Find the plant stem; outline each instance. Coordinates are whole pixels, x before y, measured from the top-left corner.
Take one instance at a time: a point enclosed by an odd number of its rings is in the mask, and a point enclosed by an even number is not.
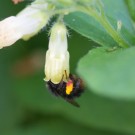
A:
[[[124,48],[128,48],[130,46],[128,44],[120,35],[111,25],[108,21],[106,17],[102,17],[100,15],[98,19],[99,21],[106,30],[110,35],[119,45],[120,46]]]
[[[120,35],[111,25],[108,21],[106,17],[102,12],[101,15],[94,9],[92,8],[85,8],[81,6],[80,8],[80,5],[78,9],[81,10],[81,11],[86,13],[93,17],[97,20],[98,20],[98,21],[104,28],[109,34],[118,44],[120,47],[124,48],[128,48],[129,46],[129,45]]]

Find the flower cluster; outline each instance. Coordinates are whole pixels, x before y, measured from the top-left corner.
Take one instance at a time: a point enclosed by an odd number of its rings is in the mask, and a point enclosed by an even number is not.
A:
[[[36,0],[33,2],[23,10],[15,16],[11,16],[1,21],[0,22],[0,48],[1,48],[12,45],[13,44],[18,40],[20,39],[27,40],[36,34],[44,27],[45,27],[52,15],[49,11],[53,11],[53,7],[43,0]],[[61,80],[62,79],[66,81],[69,76],[69,54],[67,50],[67,30],[62,20],[56,22],[51,29],[50,32],[49,48],[46,54],[45,67],[45,81],[49,81],[49,80],[55,84],[58,84]],[[65,76],[65,72],[66,70],[66,74]]]
[[[68,44],[67,39],[68,33],[65,25],[63,19],[65,12],[64,13],[58,13],[60,11],[56,10],[58,11],[57,14],[59,14],[57,20],[52,27],[50,31],[49,44],[48,49],[46,53],[45,63],[45,67],[44,71],[45,75],[44,81],[46,81],[46,85],[48,88],[53,94],[62,98],[71,104],[79,108],[79,104],[74,99],[78,97],[83,93],[84,89],[83,81],[81,79],[70,73],[69,60]],[[18,14],[15,16],[11,16],[7,18],[2,21],[0,21],[0,48],[1,48],[12,45],[13,44],[18,40],[20,39],[27,40],[36,34],[44,27],[45,27],[51,17],[56,14],[55,5],[49,2],[46,2],[46,0],[36,0],[33,2]],[[19,1],[20,2],[24,0],[12,0],[16,5]],[[72,0],[68,3],[73,2],[73,0]]]

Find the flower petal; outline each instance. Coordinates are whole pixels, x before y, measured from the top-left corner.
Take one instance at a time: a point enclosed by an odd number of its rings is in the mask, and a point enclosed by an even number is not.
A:
[[[2,48],[6,46],[9,46],[16,42],[16,41],[22,37],[22,34],[18,32],[17,33],[16,24],[16,17],[12,16],[10,17],[9,17],[5,19],[2,21],[0,21],[0,48]]]

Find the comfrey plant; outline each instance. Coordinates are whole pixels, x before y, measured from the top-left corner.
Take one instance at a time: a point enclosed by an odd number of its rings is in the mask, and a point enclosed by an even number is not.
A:
[[[118,18],[115,22],[116,26],[112,22],[108,20],[104,9],[105,5],[101,0],[35,0],[23,10],[15,16],[11,16],[1,21],[0,22],[0,48],[1,48],[13,45],[16,41],[20,39],[27,40],[38,33],[42,29],[50,22],[52,17],[56,15],[56,20],[54,24],[50,30],[50,36],[48,49],[46,53],[45,64],[45,80],[49,89],[57,96],[61,96],[63,98],[67,101],[76,106],[80,106],[74,101],[74,98],[80,96],[84,89],[83,83],[81,79],[75,76],[70,73],[69,59],[70,55],[68,51],[68,40],[67,42],[68,32],[66,26],[67,25],[75,30],[81,34],[93,40],[106,48],[107,52],[111,52],[120,48],[129,48],[133,43],[128,36],[127,40],[121,32],[124,25],[122,18]],[[93,84],[89,87],[98,89],[100,88],[95,87],[96,83],[91,81],[90,83]],[[80,73],[80,74],[86,82],[88,80],[86,75]],[[25,0],[13,0],[15,4]],[[89,25],[93,30],[93,31],[89,30]],[[95,18],[92,20],[91,22],[91,18]],[[98,35],[99,32],[102,35]],[[87,83],[89,84],[89,80]]]

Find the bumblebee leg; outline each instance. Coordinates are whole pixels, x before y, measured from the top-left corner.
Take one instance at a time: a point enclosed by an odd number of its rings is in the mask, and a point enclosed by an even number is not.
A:
[[[76,107],[80,107],[80,105],[75,101],[71,99],[64,99],[71,104]]]
[[[68,80],[68,78],[66,70],[65,71],[66,80]]]

